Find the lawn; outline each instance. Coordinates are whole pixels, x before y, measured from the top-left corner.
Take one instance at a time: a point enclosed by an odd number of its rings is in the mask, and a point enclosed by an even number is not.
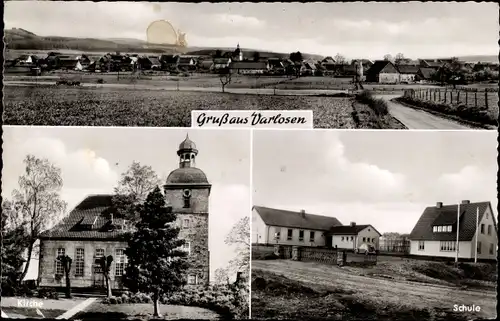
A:
[[[4,125],[87,126],[140,126],[163,127],[183,127],[191,125],[191,110],[312,110],[314,115],[314,128],[356,128],[352,117],[352,107],[351,98],[337,98],[321,96],[283,96],[200,92],[127,89],[128,88],[110,88],[38,86],[4,86]]]
[[[340,267],[311,262],[301,262],[286,260],[268,260],[264,261],[252,260],[252,318],[282,318],[304,319],[311,318],[353,320],[365,319],[373,320],[468,320],[479,317],[490,318],[496,315],[496,291],[489,289],[474,291],[462,288],[455,285],[447,286],[431,280],[426,283],[397,278],[409,267],[399,264],[405,260],[387,260],[385,265],[380,263],[374,268],[366,268]],[[453,308],[455,304],[469,306],[475,304],[481,307],[481,312],[454,313]]]
[[[146,320],[152,317],[153,309],[153,304],[121,304],[113,305],[96,302],[84,310],[76,314],[72,319],[85,321],[88,320],[137,320],[135,319]],[[220,318],[218,314],[210,310],[204,308],[172,305],[160,305],[160,312],[165,320],[188,319],[208,319],[212,320]]]

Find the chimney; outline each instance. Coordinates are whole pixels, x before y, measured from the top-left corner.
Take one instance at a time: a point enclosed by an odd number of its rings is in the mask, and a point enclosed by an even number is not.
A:
[[[442,202],[437,202],[436,204],[436,208],[439,208],[437,209],[442,208],[443,204]]]
[[[301,210],[300,213],[303,218],[305,218],[305,210]]]
[[[356,223],[354,222],[350,222],[350,226],[353,227],[357,226],[356,225]]]
[[[470,204],[470,200],[462,200],[462,204]]]

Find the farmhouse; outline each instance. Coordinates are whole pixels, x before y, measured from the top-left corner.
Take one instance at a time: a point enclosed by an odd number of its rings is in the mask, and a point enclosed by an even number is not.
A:
[[[194,58],[190,57],[182,57],[182,55],[179,59],[178,63],[178,67],[181,69],[190,70],[195,70],[196,68],[196,62]]]
[[[346,226],[336,226],[331,228],[327,234],[327,235],[332,237],[331,245],[340,249],[347,249],[352,250],[359,249],[362,244],[366,244],[375,247],[375,249],[379,249],[379,239],[381,235],[372,225],[358,225],[357,226],[355,222],[351,222],[351,224]]]
[[[417,81],[424,82],[429,82],[432,80],[433,74],[437,71],[433,68],[428,68],[420,67],[415,77],[416,82]]]
[[[178,65],[180,58],[178,55],[174,55],[170,54],[171,55],[163,54],[159,56],[160,64],[161,62],[162,69],[167,70],[176,69]]]
[[[252,243],[263,244],[275,244],[305,246],[331,246],[331,238],[326,236],[330,228],[336,226],[341,226],[341,223],[334,217],[309,214],[304,211],[296,212],[270,208],[259,206],[254,206],[252,212]]]
[[[366,82],[389,83],[397,83],[400,78],[400,74],[396,66],[392,62],[383,60],[377,60],[370,68],[366,73]]]
[[[476,251],[476,237],[477,239],[477,255],[478,259],[496,259],[497,249],[497,225],[490,202],[486,202],[470,203],[467,199],[460,204],[444,205],[439,201],[435,206],[426,208],[411,233],[409,238],[411,243],[410,250],[411,255],[455,258],[456,254],[457,226],[459,239],[458,250],[458,257],[464,259],[471,259],[475,257]]]
[[[415,78],[420,68],[416,65],[411,65],[407,64],[409,65],[397,65],[397,70],[398,68],[400,79],[399,77],[399,82],[404,83],[411,83],[415,81]]]
[[[214,70],[219,70],[224,69],[229,67],[232,62],[231,58],[215,58],[213,64]]]
[[[119,217],[113,205],[112,195],[94,195],[87,197],[71,211],[69,215],[53,228],[43,233],[40,238],[40,249],[39,270],[40,286],[51,287],[60,287],[64,285],[63,266],[55,259],[60,255],[69,255],[73,261],[71,272],[71,283],[74,288],[103,288],[105,283],[101,268],[96,262],[99,257],[113,255],[113,260],[110,275],[112,289],[123,289],[122,278],[125,272],[127,261],[124,251],[127,245],[121,238],[122,234],[127,228],[127,223],[124,219]],[[211,187],[204,172],[196,167],[196,157],[198,153],[196,145],[187,137],[179,146],[177,153],[179,157],[179,167],[170,173],[164,186],[165,197],[173,212],[177,214],[176,224],[180,229],[179,237],[188,242],[181,248],[187,252],[191,267],[187,272],[188,284],[204,286],[209,282],[208,218],[209,198]]]
[[[256,62],[250,61],[242,62],[239,61],[231,63],[230,68],[233,72],[235,72],[239,74],[262,74],[269,70],[269,64],[265,62]]]
[[[57,69],[61,69],[74,70],[77,66],[78,60],[74,57],[64,55],[60,55],[55,57],[55,65]]]

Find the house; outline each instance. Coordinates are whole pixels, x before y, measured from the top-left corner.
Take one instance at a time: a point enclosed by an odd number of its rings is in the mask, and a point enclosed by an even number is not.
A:
[[[437,60],[429,60],[421,59],[420,62],[420,66],[423,67],[428,68],[432,68],[436,70],[443,66],[444,63],[441,62]]]
[[[410,255],[455,258],[456,254],[457,228],[458,226],[458,257],[462,259],[474,259],[476,252],[476,237],[477,239],[477,255],[478,259],[496,259],[497,253],[497,225],[494,213],[490,202],[483,202],[471,203],[467,199],[460,204],[446,205],[439,201],[435,206],[426,208],[410,234]],[[475,220],[479,215],[479,221]]]
[[[264,62],[242,61],[244,62],[238,61],[234,62],[232,62],[230,66],[231,71],[240,74],[254,75],[257,74],[263,74],[269,70],[269,63]]]
[[[168,54],[163,54],[159,56],[159,59],[163,70],[173,70],[177,69],[179,63],[180,57],[177,55]]]
[[[365,72],[367,70],[374,64],[371,60],[365,59],[353,59],[350,65],[355,66],[355,62],[357,61],[361,61],[361,63]]]
[[[398,65],[396,66],[398,71],[399,71],[399,82],[402,83],[410,83],[415,82],[415,78],[420,68],[416,65],[412,65],[406,64],[408,65]]]
[[[399,82],[400,74],[396,66],[392,62],[384,60],[379,60],[374,62],[374,63],[366,73],[366,82],[386,83],[390,83],[394,84]]]
[[[123,289],[122,278],[126,270],[127,260],[125,253],[127,243],[120,237],[129,229],[128,222],[118,216],[113,205],[112,195],[95,195],[87,197],[69,213],[67,217],[51,229],[41,234],[40,239],[39,273],[40,287],[63,287],[65,283],[62,266],[56,259],[60,254],[72,257],[71,284],[73,288],[93,288],[100,289],[106,286],[100,266],[96,263],[99,257],[113,255],[113,260],[110,275],[112,289]],[[209,202],[211,186],[204,172],[196,166],[197,146],[187,137],[179,146],[177,153],[179,160],[179,168],[173,170],[167,178],[164,187],[164,193],[166,201],[177,215],[176,226],[180,228],[179,238],[184,239],[187,243],[181,248],[188,253],[189,268],[186,272],[188,284],[194,286],[205,286],[209,284],[209,261],[208,232]]]
[[[327,236],[331,238],[331,246],[340,249],[344,249],[353,250],[360,248],[361,244],[366,244],[374,246],[378,251],[379,247],[379,239],[381,235],[372,225],[358,225],[357,226],[355,222],[351,222],[350,225],[344,226],[334,226],[327,232]]]
[[[36,65],[37,62],[40,58],[34,55],[20,55],[16,60],[17,65],[25,66],[24,65],[32,66]]]
[[[213,69],[214,65],[214,60],[212,59],[205,59],[203,60],[198,60],[197,67],[200,71],[208,71]]]
[[[214,65],[213,67],[216,71],[224,69],[229,67],[232,62],[232,59],[230,58],[215,58],[213,64]]]
[[[299,212],[290,211],[258,206],[254,206],[252,210],[252,243],[261,244],[275,244],[305,246],[331,246],[331,241],[333,239],[326,236],[331,227],[343,225],[334,217],[317,215],[307,213],[303,210]]]
[[[194,58],[190,57],[182,57],[182,55],[179,59],[178,64],[178,68],[191,71],[196,70],[197,66],[196,61]]]
[[[65,55],[60,55],[55,57],[55,68],[57,69],[70,70],[74,70],[77,66],[78,61],[76,57]]]
[[[270,71],[271,70],[277,73],[284,73],[285,68],[280,58],[270,58],[267,61],[269,64]]]
[[[144,70],[160,70],[162,66],[162,65],[158,57],[154,56],[143,56],[138,58],[138,68]]]
[[[323,64],[335,64],[335,60],[330,56],[325,57],[323,60],[321,60],[322,65]]]
[[[300,73],[304,75],[313,75],[316,71],[317,70],[315,61],[308,60],[303,62],[301,67],[300,68]]]
[[[437,71],[433,68],[430,68],[420,67],[415,77],[415,80],[421,82],[431,82],[434,74]]]

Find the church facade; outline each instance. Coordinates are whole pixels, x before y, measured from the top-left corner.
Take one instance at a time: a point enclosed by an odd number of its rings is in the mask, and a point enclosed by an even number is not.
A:
[[[40,238],[39,285],[43,287],[62,287],[66,284],[63,267],[56,259],[59,255],[69,255],[72,259],[70,275],[72,288],[84,288],[105,289],[105,280],[101,269],[97,262],[98,257],[113,255],[113,260],[110,273],[111,288],[116,289],[124,289],[122,279],[125,272],[127,261],[124,251],[128,245],[121,238],[126,221],[113,215],[113,195],[92,195],[87,197],[71,211],[69,215],[53,228],[43,233]],[[183,248],[188,254],[189,268],[186,272],[187,283],[191,286],[205,286],[209,284],[210,257],[208,243],[208,230],[209,201],[211,186],[204,172],[196,167],[196,158],[198,151],[194,143],[187,137],[179,146],[177,153],[179,160],[179,167],[170,173],[164,186],[164,193],[167,203],[177,215],[176,225],[180,228],[179,237],[186,241]]]

